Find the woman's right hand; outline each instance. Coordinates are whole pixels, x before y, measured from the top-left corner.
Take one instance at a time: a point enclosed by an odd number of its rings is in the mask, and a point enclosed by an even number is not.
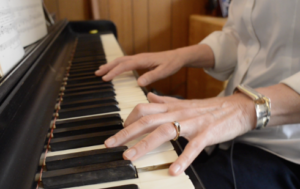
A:
[[[132,70],[141,69],[148,69],[150,70],[138,78],[138,84],[141,86],[146,86],[156,81],[167,77],[177,72],[181,67],[185,66],[201,68],[210,68],[214,67],[214,55],[212,49],[207,45],[205,44],[195,45],[168,51],[153,53],[147,53],[139,54],[131,56],[126,56],[118,58],[113,61],[99,67],[99,69],[95,73],[96,76],[102,76],[103,81],[109,81],[118,75],[124,72]]]
[[[149,71],[142,75],[138,80],[138,84],[141,86],[146,86],[160,79],[162,79],[175,73],[182,67],[184,66],[185,62],[179,54],[177,50],[172,50],[168,51],[155,53],[147,53],[139,54],[131,56],[126,56],[118,58],[113,61],[99,67],[99,69],[95,73],[96,76],[102,76],[103,81],[109,81],[118,75],[124,72],[137,69],[149,69]]]

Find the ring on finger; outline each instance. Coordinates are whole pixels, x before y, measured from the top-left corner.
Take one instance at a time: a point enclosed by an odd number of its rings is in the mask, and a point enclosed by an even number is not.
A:
[[[176,135],[174,139],[172,140],[175,141],[179,138],[181,129],[181,126],[179,122],[175,121],[174,120],[173,124],[176,130]]]

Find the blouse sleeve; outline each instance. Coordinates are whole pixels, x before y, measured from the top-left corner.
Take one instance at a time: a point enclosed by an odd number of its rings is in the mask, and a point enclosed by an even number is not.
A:
[[[300,72],[298,72],[293,75],[281,81],[280,83],[284,83],[285,84],[294,90],[299,94],[300,94]]]
[[[238,37],[233,21],[231,7],[229,9],[229,16],[227,21],[222,30],[223,31],[217,31],[212,33],[198,44],[207,44],[213,50],[215,60],[215,64],[213,68],[205,69],[205,72],[217,79],[223,81],[228,79],[233,72],[237,63],[237,50],[239,41]]]

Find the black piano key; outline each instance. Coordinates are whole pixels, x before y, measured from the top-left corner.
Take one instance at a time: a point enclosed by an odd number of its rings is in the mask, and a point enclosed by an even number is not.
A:
[[[89,43],[85,43],[87,44],[82,43],[79,45],[77,45],[76,50],[77,51],[85,50],[89,49],[94,50],[92,49],[102,50],[103,50],[103,49],[102,45],[98,42],[91,42]]]
[[[93,61],[91,62],[86,62],[75,64],[74,63],[71,67],[71,70],[80,69],[87,67],[98,67],[104,64],[106,64],[106,61],[100,61],[102,62],[96,61],[98,62]]]
[[[99,77],[98,77],[94,75],[93,76],[79,77],[81,78],[72,79],[68,79],[67,82],[68,85],[79,84],[90,82],[106,83],[101,79],[103,78]]]
[[[110,130],[112,131],[107,131],[103,132],[88,134],[79,135],[67,137],[55,138],[51,139],[50,143],[51,149],[51,151],[56,151],[70,149],[84,147],[96,145],[104,144],[104,141],[111,136],[115,134],[121,130]]]
[[[111,89],[113,89],[113,84],[111,83],[103,83],[102,85],[90,86],[85,86],[77,88],[69,89],[66,85],[64,93],[65,94],[80,92],[87,91],[96,90]]]
[[[86,51],[78,51],[78,52],[74,54],[74,58],[86,57],[96,55],[104,55],[104,52],[100,50],[90,50]]]
[[[123,156],[124,151],[128,149],[126,146],[120,146],[122,147],[108,148],[103,149],[88,151],[75,153],[63,155],[48,157],[47,157],[45,162],[46,164],[47,171],[69,168],[94,164],[109,162],[121,160],[123,160],[122,154]]]
[[[126,160],[120,161],[115,161],[107,163],[103,163],[90,165],[64,169],[44,172],[42,175],[42,179],[43,185],[45,189],[54,189],[70,187],[80,186],[92,184],[110,182],[137,178],[137,172],[135,168],[131,162]]]
[[[111,81],[107,82],[95,81],[90,81],[92,82],[87,82],[75,84],[71,84],[67,83],[67,87],[68,89],[72,88],[76,88],[86,86],[91,86],[100,85],[104,84],[111,83]]]
[[[59,118],[62,119],[74,117],[78,117],[90,115],[105,113],[120,111],[119,106],[118,108],[117,104],[113,103],[106,106],[101,105],[98,104],[86,106],[76,107],[77,108],[61,109],[59,112]]]
[[[91,56],[89,57],[76,58],[75,57],[72,61],[73,64],[79,62],[84,62],[99,61],[106,61],[106,60],[105,56]]]
[[[101,43],[97,40],[93,41],[81,42],[79,43],[81,44],[77,45],[76,50],[80,50],[91,49],[102,49],[103,51],[103,45],[102,47]]]
[[[71,70],[80,69],[88,67],[93,67],[98,66],[98,67],[102,65],[107,63],[107,61],[105,60],[101,60],[103,61],[92,61],[80,62],[76,62],[78,63],[73,62],[70,68]]]
[[[98,47],[91,47],[89,48],[83,48],[77,49],[75,50],[75,54],[79,54],[83,52],[87,52],[91,51],[95,52],[96,50],[96,52],[101,51],[102,53],[101,52],[100,56],[104,56],[106,54],[103,53],[103,49]],[[92,54],[92,56],[95,56],[95,54]]]
[[[108,115],[101,115],[90,117],[86,117],[80,118],[73,120],[57,120],[55,126],[56,124],[56,128],[65,128],[79,126],[93,124],[99,124],[101,123],[106,124],[107,122],[122,121],[122,120],[119,114],[112,114]]]
[[[82,100],[95,99],[111,97],[114,97],[115,95],[114,89],[102,89],[104,90],[99,90],[89,91],[73,93],[64,95],[63,97],[63,101],[66,102],[72,102]]]
[[[71,79],[69,78],[74,78],[78,77],[87,76],[95,75],[95,71],[87,71],[89,72],[85,72],[76,74],[69,74],[68,78]]]
[[[104,64],[106,64],[106,62],[86,62],[83,64],[81,63],[75,66],[75,64],[73,67],[73,64],[70,68],[70,71],[68,72],[74,73],[74,71],[77,72],[81,70],[92,69],[98,69],[99,67],[100,66]]]
[[[134,184],[129,184],[131,185],[124,185],[115,187],[105,188],[103,189],[139,189],[139,187],[138,186]]]
[[[57,128],[53,130],[54,139],[55,138],[64,137],[78,135],[91,133],[108,131],[111,130],[121,130],[123,127],[122,121],[111,121],[113,122],[109,122],[90,124],[85,124],[78,126],[69,127],[65,128]]]
[[[70,76],[72,74],[77,74],[81,73],[90,72],[98,70],[98,68],[92,67],[84,67],[86,68],[71,70],[70,68],[69,72]]]
[[[105,106],[106,104],[113,103],[118,104],[118,103],[114,97],[109,97],[107,98],[98,98],[94,99],[84,100],[69,102],[65,102],[63,101],[60,105],[61,109],[73,108],[77,107],[93,105],[97,104]]]

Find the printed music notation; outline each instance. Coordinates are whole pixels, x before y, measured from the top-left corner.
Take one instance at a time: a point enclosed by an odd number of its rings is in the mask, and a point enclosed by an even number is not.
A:
[[[1,77],[10,71],[23,56],[24,52],[15,23],[13,18],[12,13],[6,0],[0,0],[0,77]]]
[[[12,9],[12,13],[16,24],[17,29],[20,34],[21,41],[23,46],[26,46],[38,40],[47,34],[46,22],[45,21],[42,5],[40,0],[10,0],[10,5]]]
[[[33,43],[45,36],[47,33],[46,22],[44,16],[42,4],[40,0],[0,0],[0,79],[4,75],[8,73],[19,61],[24,55],[24,47]]]

